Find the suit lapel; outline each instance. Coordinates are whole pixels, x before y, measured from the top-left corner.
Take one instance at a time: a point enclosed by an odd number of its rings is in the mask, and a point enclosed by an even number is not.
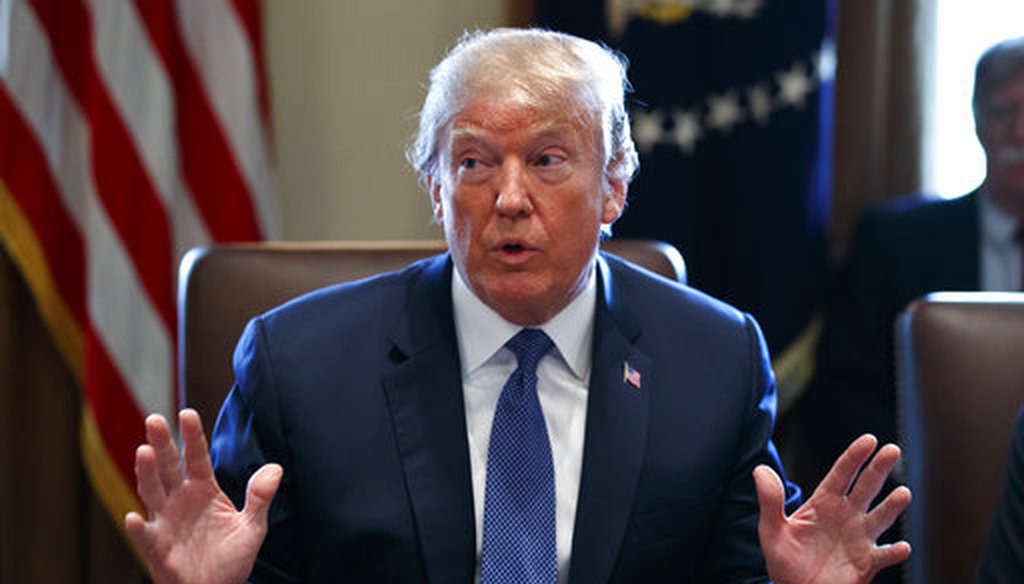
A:
[[[599,261],[598,300],[595,318],[593,359],[580,490],[577,506],[570,574],[570,582],[591,582],[608,581],[611,577],[633,505],[633,499],[643,463],[647,428],[648,395],[653,369],[650,359],[632,345],[641,332],[618,301],[619,295],[607,264],[602,257]],[[625,368],[626,363],[641,376],[639,381],[626,381]]]
[[[452,314],[450,287],[451,265],[447,255],[431,261],[410,285],[403,316],[395,330],[391,357],[396,364],[394,370],[384,377],[384,385],[415,523],[427,579],[433,582],[471,582],[475,567],[475,534],[472,491],[459,359]]]

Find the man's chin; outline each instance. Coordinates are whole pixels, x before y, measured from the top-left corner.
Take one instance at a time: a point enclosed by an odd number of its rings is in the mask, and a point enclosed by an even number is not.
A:
[[[563,306],[557,306],[548,290],[544,287],[539,285],[535,278],[502,278],[500,282],[493,282],[487,292],[485,303],[509,321],[522,326],[529,326],[541,324],[552,318]]]

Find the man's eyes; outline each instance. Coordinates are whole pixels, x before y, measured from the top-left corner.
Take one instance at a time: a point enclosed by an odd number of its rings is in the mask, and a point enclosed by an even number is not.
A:
[[[987,109],[987,113],[989,118],[994,121],[1003,121],[1011,119],[1015,117],[1024,109],[1024,105],[1009,103],[1000,103],[991,105]]]
[[[536,157],[534,161],[535,166],[548,167],[563,163],[567,161],[567,156],[557,153],[545,153]]]
[[[459,173],[471,173],[475,180],[482,179],[489,169],[502,165],[501,161],[490,161],[485,157],[467,154],[456,157],[457,163],[457,169]],[[569,159],[568,156],[560,152],[544,152],[527,158],[526,164],[547,175],[551,172],[564,170]]]
[[[566,157],[553,154],[546,154],[538,156],[533,163],[538,166],[550,166],[564,161]],[[479,167],[482,163],[480,159],[471,157],[466,157],[460,160],[460,165],[462,168],[470,170]]]

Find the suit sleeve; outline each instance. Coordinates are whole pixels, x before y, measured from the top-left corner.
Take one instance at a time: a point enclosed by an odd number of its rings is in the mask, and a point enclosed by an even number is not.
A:
[[[246,486],[251,475],[268,462],[280,463],[284,469],[283,480],[269,510],[269,528],[249,581],[255,583],[288,583],[301,581],[299,568],[301,544],[290,500],[291,484],[289,476],[289,463],[277,411],[270,356],[263,338],[261,321],[258,317],[248,324],[235,350],[234,361],[236,381],[220,411],[211,439],[211,454],[218,483],[239,510],[244,504]]]
[[[789,513],[801,503],[801,491],[796,485],[788,481],[775,446],[771,440],[777,408],[777,392],[765,342],[758,326],[750,316],[745,316],[745,323],[748,340],[748,356],[747,371],[749,375],[747,416],[744,421],[731,475],[722,502],[721,511],[713,539],[712,556],[716,559],[707,582],[766,582],[767,578],[750,574],[764,574],[764,560],[757,532],[759,506],[752,474],[755,467],[763,463],[773,468],[782,478],[786,493],[786,508]]]

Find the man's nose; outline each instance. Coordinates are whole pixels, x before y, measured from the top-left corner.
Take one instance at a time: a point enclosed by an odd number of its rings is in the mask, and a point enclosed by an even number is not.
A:
[[[533,210],[531,197],[527,184],[527,169],[521,161],[515,160],[509,160],[504,163],[497,183],[497,189],[496,208],[501,215],[512,216],[528,215]]]

